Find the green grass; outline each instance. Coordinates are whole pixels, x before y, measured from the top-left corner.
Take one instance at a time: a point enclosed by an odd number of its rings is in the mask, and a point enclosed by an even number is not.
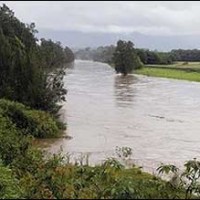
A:
[[[156,65],[158,64],[150,65],[144,65],[144,67],[133,72],[133,73],[145,75],[147,76],[160,77],[175,79],[193,81],[200,82],[200,62],[184,62],[180,61],[182,62],[176,62],[172,64],[166,65]],[[114,65],[111,65],[111,67],[114,67]]]
[[[156,67],[145,67],[136,71],[135,73],[137,74],[148,75],[146,76],[160,77],[176,79],[186,80],[191,81],[195,81],[200,82],[200,73],[195,71],[185,70],[174,68],[175,69],[171,69],[173,68],[167,69],[167,66],[163,67],[160,67],[156,65]],[[172,65],[168,65],[171,67],[172,67]],[[196,67],[197,67],[197,65],[193,65]],[[200,66],[199,67],[200,69]]]
[[[173,68],[177,69],[175,68],[182,69],[187,69],[185,68],[191,69],[195,69],[193,70],[198,69],[200,69],[200,62],[184,62],[180,61],[182,62],[176,62],[172,64],[167,65],[163,65],[159,64],[161,65],[155,65],[157,64],[153,65],[148,64],[150,65],[145,65],[145,67],[149,67],[162,68]]]

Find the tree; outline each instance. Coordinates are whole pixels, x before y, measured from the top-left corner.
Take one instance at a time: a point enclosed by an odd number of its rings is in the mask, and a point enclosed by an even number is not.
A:
[[[65,63],[69,63],[74,61],[75,58],[74,54],[70,48],[66,46],[64,50],[65,58]]]
[[[14,12],[9,9],[5,4],[0,9],[0,82],[0,98],[3,98],[20,102],[33,108],[47,111],[54,114],[58,113],[59,107],[57,103],[64,100],[66,92],[63,81],[65,63],[73,61],[74,57],[72,51],[67,47],[64,49],[59,42],[55,43],[52,41],[42,40],[41,45],[37,44],[37,39],[35,36],[36,31],[34,22],[29,25],[23,23],[14,16]]]
[[[44,81],[44,85],[43,83],[44,88],[39,94],[38,98],[39,98],[38,102],[40,102],[37,107],[41,108],[46,111],[50,111],[52,113],[56,114],[61,106],[58,106],[57,103],[60,102],[65,101],[65,95],[67,94],[67,90],[64,88],[64,84],[63,80],[65,73],[65,67],[66,69],[68,63],[74,61],[74,55],[72,51],[67,47],[63,48],[60,43],[61,42],[54,42],[50,40],[41,39],[40,47],[39,45],[38,48],[38,56],[40,59],[40,63],[42,63],[43,72],[45,76]]]
[[[141,68],[142,66],[142,64],[139,58],[136,54],[135,52],[134,45],[131,41],[126,42],[126,41],[119,40],[117,43],[117,47],[116,48],[113,56],[113,60],[115,67],[115,69],[117,73],[121,73],[124,75],[126,75],[131,72],[135,69]]]

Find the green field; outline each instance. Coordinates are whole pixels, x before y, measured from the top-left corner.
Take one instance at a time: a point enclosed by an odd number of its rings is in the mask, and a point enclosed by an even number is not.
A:
[[[145,67],[136,71],[135,73],[149,76],[158,77],[162,77],[176,79],[186,80],[191,81],[195,81],[200,82],[200,62],[191,62],[187,63],[181,62],[176,62],[176,63],[169,65],[145,65]]]
[[[181,69],[195,69],[193,70],[199,69],[200,71],[200,62],[175,62],[174,64],[164,65],[145,65],[145,67],[149,67],[153,68],[151,67],[160,68],[173,68],[178,69],[176,68]]]

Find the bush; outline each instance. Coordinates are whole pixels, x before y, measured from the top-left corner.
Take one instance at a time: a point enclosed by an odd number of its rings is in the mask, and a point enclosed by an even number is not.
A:
[[[26,137],[19,132],[16,128],[14,124],[7,118],[2,116],[1,112],[0,114],[0,157],[4,162],[5,164],[9,164],[17,157],[21,155],[23,155],[30,143],[30,141],[28,137]]]
[[[2,116],[9,119],[11,123],[15,125],[21,132],[27,135],[29,134],[35,137],[42,138],[50,137],[54,137],[58,136],[60,131],[57,124],[58,124],[51,116],[51,115],[43,111],[33,110],[23,105],[23,104],[10,101],[6,100],[0,100],[0,112]]]
[[[3,166],[1,162],[0,163],[0,198],[3,199],[17,199],[21,197],[22,191],[20,189],[19,184],[18,186],[19,182],[14,176],[13,177],[12,170],[7,167]]]

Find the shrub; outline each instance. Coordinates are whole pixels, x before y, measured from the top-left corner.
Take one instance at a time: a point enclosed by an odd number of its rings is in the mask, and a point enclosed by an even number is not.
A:
[[[20,197],[22,193],[18,184],[20,182],[13,176],[12,171],[12,170],[7,167],[3,166],[1,162],[0,163],[0,198],[3,199],[16,199],[20,198]]]
[[[57,125],[58,123],[52,118],[50,114],[43,111],[33,110],[28,107],[24,106],[23,104],[10,101],[6,100],[0,100],[0,107],[2,115],[3,116],[9,119],[19,130],[25,134],[29,134],[35,137],[42,138],[50,137],[54,137],[58,136],[60,131]]]
[[[10,164],[13,160],[14,159],[20,155],[23,155],[25,151],[30,143],[30,141],[28,137],[26,137],[19,132],[16,128],[14,124],[10,121],[8,117],[3,117],[1,113],[0,114],[0,157],[4,162],[6,164]],[[0,110],[1,112],[1,108]]]

